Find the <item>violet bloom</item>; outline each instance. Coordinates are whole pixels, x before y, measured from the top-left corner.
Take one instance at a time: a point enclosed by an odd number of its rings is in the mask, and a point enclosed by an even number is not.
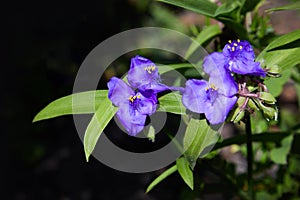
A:
[[[144,93],[139,92],[135,92],[129,85],[122,80],[115,77],[112,77],[108,84],[108,97],[112,102],[115,106],[119,107],[119,108],[116,114],[118,119],[127,131],[129,135],[134,136],[138,134],[144,127],[147,115],[151,115],[156,111],[157,97],[155,93],[149,91]]]
[[[206,73],[210,74],[210,72],[215,70],[216,68],[220,68],[225,67],[228,71],[233,72],[237,74],[248,75],[260,76],[265,77],[266,73],[261,67],[259,62],[254,62],[255,56],[254,52],[249,42],[245,41],[235,40],[229,42],[223,49],[222,53],[215,52],[207,56],[204,60],[203,66]]]
[[[169,87],[161,83],[160,75],[159,75],[157,66],[151,61],[148,59],[140,56],[136,56],[131,59],[131,61],[130,70],[129,70],[127,79],[129,83],[133,88],[138,89],[141,91],[150,90],[157,93],[166,90],[170,89]]]
[[[224,73],[214,76],[210,77],[209,81],[203,80],[191,79],[186,82],[186,87],[182,95],[182,101],[185,107],[194,112],[199,113],[204,113],[210,124],[219,124],[224,122],[229,112],[233,107],[237,100],[236,94],[238,90],[237,84],[234,81],[233,77],[228,73]]]

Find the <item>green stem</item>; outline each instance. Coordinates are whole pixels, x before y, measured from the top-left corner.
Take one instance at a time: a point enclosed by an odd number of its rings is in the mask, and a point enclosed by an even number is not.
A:
[[[248,194],[250,198],[250,199],[254,200],[255,199],[255,195],[253,189],[253,170],[252,165],[253,167],[253,153],[252,138],[251,123],[250,118],[250,114],[248,113],[247,112],[245,116],[246,122],[246,135],[247,153],[247,160],[248,166],[247,170],[248,174],[247,173],[248,189]]]

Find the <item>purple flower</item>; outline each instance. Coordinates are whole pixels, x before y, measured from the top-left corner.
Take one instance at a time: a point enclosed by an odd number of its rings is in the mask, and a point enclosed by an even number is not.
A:
[[[233,107],[237,100],[236,94],[238,90],[237,85],[234,81],[233,77],[228,73],[219,74],[218,77],[216,72],[214,75],[210,77],[209,81],[192,79],[186,82],[186,87],[182,95],[182,101],[185,107],[194,112],[199,113],[204,113],[206,117],[211,124],[218,124],[224,122],[229,112]]]
[[[129,84],[134,88],[141,90],[139,91],[151,90],[156,93],[159,92],[170,89],[169,87],[161,83],[160,75],[159,75],[157,66],[151,61],[148,59],[140,56],[136,56],[131,59],[130,71],[129,69],[127,80],[128,79]]]
[[[204,60],[203,67],[205,72],[209,74],[209,75],[217,69],[220,70],[225,67],[226,70],[239,74],[246,75],[250,75],[266,77],[266,73],[261,67],[259,62],[254,62],[255,55],[250,43],[246,41],[234,40],[229,42],[223,49],[222,53],[215,52],[207,56]]]
[[[156,111],[157,97],[155,93],[147,91],[143,93],[139,92],[135,92],[131,87],[122,80],[115,77],[112,77],[108,84],[108,97],[112,102],[115,106],[119,107],[119,108],[116,114],[118,119],[127,131],[129,135],[134,136],[138,134],[144,127],[147,115],[151,115]]]

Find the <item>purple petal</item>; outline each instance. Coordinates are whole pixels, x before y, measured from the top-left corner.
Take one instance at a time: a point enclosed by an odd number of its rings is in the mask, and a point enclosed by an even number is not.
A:
[[[213,104],[207,104],[205,108],[205,115],[206,117],[210,123],[211,124],[219,124],[225,122],[226,118],[228,114],[235,104],[237,100],[237,97],[235,96],[229,98],[222,95],[219,95],[217,99],[215,100]]]
[[[150,85],[158,83],[160,79],[156,65],[153,62],[146,58],[139,56],[135,56],[135,57],[131,59],[131,63],[127,78],[130,85],[135,88],[140,88],[145,85]]]
[[[142,114],[136,110],[134,110],[128,103],[126,104],[120,105],[118,112],[116,114],[118,119],[124,127],[128,133],[129,135],[134,136],[138,134],[139,132],[143,130],[145,123],[146,119],[146,115]]]
[[[193,79],[186,81],[186,87],[182,94],[182,102],[185,107],[194,112],[199,113],[204,113],[205,109],[205,104],[207,101],[207,97],[205,91],[205,90],[208,86],[208,82],[204,80],[200,80]]]
[[[222,74],[215,74],[209,77],[209,85],[213,85],[218,89],[218,93],[225,95],[223,96],[231,97],[235,95],[238,91],[238,86],[234,79],[234,77],[228,72],[226,71]]]
[[[122,80],[118,78],[114,77],[113,76],[107,84],[108,88],[108,97],[112,102],[115,106],[120,106],[120,104],[123,104],[128,102],[128,99],[130,96],[135,94],[133,90],[130,88],[128,84],[127,84]]]
[[[225,73],[225,67],[224,69],[226,58],[223,54],[218,52],[215,52],[205,57],[203,64],[203,70],[208,74],[211,76],[215,74],[217,77],[220,73],[221,74]]]
[[[227,67],[229,70],[238,74],[246,75],[252,75],[265,77],[266,76],[266,72],[262,69],[259,62],[250,61],[244,60],[237,60],[235,61],[230,61],[227,66]]]
[[[148,93],[146,97],[141,93],[138,93],[135,95],[139,96],[139,99],[135,100],[137,101],[137,111],[141,113],[141,114],[148,115],[152,115],[156,110],[157,102],[157,98],[155,93],[149,94]]]

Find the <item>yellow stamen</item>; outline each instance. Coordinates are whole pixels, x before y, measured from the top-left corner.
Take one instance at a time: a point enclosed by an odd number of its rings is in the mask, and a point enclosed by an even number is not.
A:
[[[144,70],[148,72],[150,74],[157,68],[154,66],[147,66],[149,67],[145,67]]]
[[[231,45],[232,41],[231,40],[228,41]]]
[[[242,50],[244,48],[241,46],[239,46],[239,49]]]
[[[240,41],[240,39],[237,39],[238,44]]]
[[[142,97],[139,95],[133,95],[135,96],[131,95],[130,96],[128,99],[132,104],[135,100],[135,99],[139,99]]]
[[[234,43],[234,46],[238,46],[237,43]]]
[[[231,50],[234,51],[235,51],[235,47],[232,47]]]

